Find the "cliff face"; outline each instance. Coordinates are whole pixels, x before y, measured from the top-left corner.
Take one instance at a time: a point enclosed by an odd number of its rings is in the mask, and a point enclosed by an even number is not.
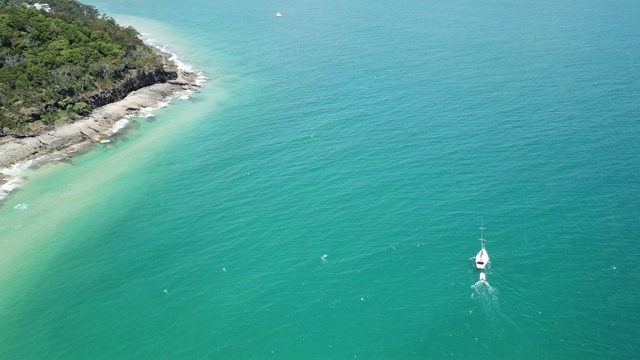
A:
[[[140,70],[133,70],[118,84],[112,87],[82,95],[75,100],[74,103],[83,102],[89,106],[89,111],[97,108],[123,99],[130,93],[139,89],[156,84],[169,82],[178,78],[178,73],[175,67],[169,66],[165,66],[148,71]],[[45,117],[47,112],[65,107],[61,104],[57,102],[47,104],[40,108],[33,107],[28,109],[23,109],[21,116],[25,122],[33,124]],[[25,128],[20,130],[16,129],[0,128],[0,137],[7,135],[11,135],[15,137],[29,137],[36,136],[44,130],[49,129],[49,126],[40,125],[35,127]]]
[[[138,89],[155,84],[167,82],[178,78],[178,72],[174,69],[161,68],[150,71],[136,71],[128,76],[120,85],[109,89],[106,89],[84,96],[81,101],[88,103],[92,109],[114,102],[124,99],[129,93]]]
[[[140,109],[154,108],[180,93],[187,90],[194,91],[198,89],[200,78],[198,74],[177,69],[166,68],[146,72],[132,73],[118,86],[88,95],[83,98],[94,105],[106,103],[97,107],[87,116],[68,123],[52,126],[45,126],[19,134],[13,133],[8,136],[0,136],[0,169],[20,161],[37,158],[55,151],[58,159],[68,158],[75,155],[78,147],[70,145],[88,145],[93,142],[101,142],[114,134],[113,125],[120,120],[129,116],[140,115]],[[0,186],[4,182],[0,173]]]

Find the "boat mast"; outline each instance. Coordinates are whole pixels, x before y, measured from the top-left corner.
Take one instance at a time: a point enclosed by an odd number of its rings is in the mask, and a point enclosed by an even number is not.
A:
[[[481,225],[480,229],[481,231],[481,238],[479,239],[482,243],[482,247],[484,250],[485,246],[484,231],[485,228],[483,226],[483,218],[481,218]]]

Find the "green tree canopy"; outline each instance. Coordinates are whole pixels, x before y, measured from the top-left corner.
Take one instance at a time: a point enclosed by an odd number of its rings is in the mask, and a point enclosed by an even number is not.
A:
[[[33,1],[0,0],[0,135],[7,133],[24,133],[30,123],[39,120],[48,123],[65,120],[89,113],[92,107],[84,100],[90,94],[117,86],[125,80],[130,74],[162,68],[163,60],[154,51],[140,40],[138,32],[133,28],[119,26],[111,17],[100,15],[96,8],[73,0],[50,0],[51,12],[26,6]]]

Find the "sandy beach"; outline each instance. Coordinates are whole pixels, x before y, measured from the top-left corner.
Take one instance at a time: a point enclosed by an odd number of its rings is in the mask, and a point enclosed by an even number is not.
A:
[[[42,158],[53,153],[57,154],[56,159],[67,159],[75,155],[79,147],[90,147],[93,143],[106,142],[129,122],[125,120],[131,117],[148,115],[149,109],[155,109],[174,98],[178,97],[180,93],[197,90],[203,78],[201,73],[182,70],[174,63],[178,73],[177,79],[144,87],[130,93],[123,99],[94,109],[90,115],[75,122],[43,130],[33,136],[23,137],[4,136],[0,138],[0,194],[0,199],[14,188],[8,183],[15,176],[10,169],[31,160]],[[172,58],[171,54],[162,54],[170,63]]]

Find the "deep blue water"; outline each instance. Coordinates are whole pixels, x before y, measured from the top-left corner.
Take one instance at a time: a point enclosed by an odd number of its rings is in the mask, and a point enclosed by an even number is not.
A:
[[[630,359],[639,353],[640,272],[634,261],[640,254],[640,147],[636,144],[640,134],[640,3],[632,1],[532,2],[517,1],[287,2],[173,2],[161,0],[92,2],[98,8],[180,55],[181,60],[211,77],[200,92],[157,111],[155,123],[140,119],[114,142],[74,159],[73,163],[46,166],[30,173],[30,181],[4,201],[0,213],[0,277],[5,290],[0,296],[0,358],[157,358],[292,359],[359,358]],[[471,258],[479,249],[478,228],[483,217],[490,260],[486,283],[480,283]]]

